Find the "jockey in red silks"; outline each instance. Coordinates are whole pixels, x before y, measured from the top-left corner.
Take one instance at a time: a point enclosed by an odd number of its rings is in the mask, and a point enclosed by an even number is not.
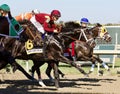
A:
[[[39,14],[41,12],[37,9],[32,10],[31,12],[23,13],[17,16],[15,16],[15,18],[17,21],[30,20],[32,17],[33,16],[36,14]]]
[[[43,34],[46,32],[47,34],[58,33],[59,33],[59,32],[56,26],[55,21],[57,21],[61,16],[61,14],[59,10],[54,10],[50,13],[52,14],[42,13],[37,14],[30,19],[30,20],[35,26],[38,30],[39,31]]]

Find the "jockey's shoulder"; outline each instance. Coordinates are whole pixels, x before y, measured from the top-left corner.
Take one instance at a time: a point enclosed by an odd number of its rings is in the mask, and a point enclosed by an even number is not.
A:
[[[50,16],[50,14],[44,13],[38,13],[40,14],[36,14],[36,16]]]

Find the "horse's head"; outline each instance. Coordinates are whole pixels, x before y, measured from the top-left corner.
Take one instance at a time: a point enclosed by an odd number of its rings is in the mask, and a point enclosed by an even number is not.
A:
[[[103,39],[107,42],[110,42],[112,38],[111,37],[106,28],[102,25],[98,23],[97,22],[96,26],[95,26],[88,31],[92,32],[93,37],[95,38],[99,38]]]

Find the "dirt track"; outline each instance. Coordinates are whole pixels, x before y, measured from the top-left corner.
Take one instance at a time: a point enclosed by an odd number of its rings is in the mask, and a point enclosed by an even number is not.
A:
[[[41,75],[44,77],[42,78],[46,78],[44,81],[47,86],[47,87],[44,88],[39,86],[37,82],[32,82],[27,79],[22,73],[17,71],[16,73],[12,74],[7,74],[1,73],[0,76],[1,81],[0,82],[0,94],[40,94],[47,93],[45,94],[52,93],[72,93],[89,94],[120,94],[120,76],[119,74],[114,76],[107,74],[103,76],[99,76],[91,74],[89,78],[86,78],[80,75],[66,75],[66,77],[61,79],[60,83],[60,87],[57,91],[56,88],[52,85],[51,85],[47,79],[48,79],[45,74]]]

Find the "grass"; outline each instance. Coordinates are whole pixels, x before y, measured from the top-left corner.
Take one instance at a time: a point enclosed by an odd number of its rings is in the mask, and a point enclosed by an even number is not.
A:
[[[68,74],[74,74],[72,75],[80,74],[80,73],[76,68],[72,67],[69,65],[62,63],[60,63],[59,68],[63,73]],[[112,71],[113,76],[115,73],[116,75],[116,69],[120,68],[120,58],[116,58],[115,63],[115,69],[112,69],[112,64],[108,64],[108,65]],[[24,67],[25,70],[26,68],[26,61],[24,60],[16,60],[18,63]],[[41,66],[41,68],[40,68],[42,73],[45,73],[46,67],[47,69],[47,64],[43,64],[45,65]],[[82,67],[87,73],[89,71],[91,66],[84,66]],[[28,63],[29,65],[29,69],[31,69],[31,67],[33,64],[31,60],[27,61],[30,63]],[[97,65],[94,70],[94,74],[97,74]],[[106,70],[102,67],[99,69],[104,70]],[[12,68],[8,65],[7,69],[10,68]]]

